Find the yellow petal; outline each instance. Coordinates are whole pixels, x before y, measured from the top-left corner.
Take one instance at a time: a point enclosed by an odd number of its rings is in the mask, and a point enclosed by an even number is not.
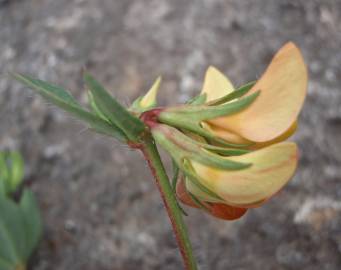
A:
[[[307,70],[301,54],[299,50],[291,41],[281,48],[275,56],[265,72],[249,93],[250,94],[260,90],[262,94],[249,107],[239,113],[226,117],[221,117],[209,121],[213,124],[231,131],[251,141],[258,142],[264,142],[272,140],[284,133],[295,121],[301,109],[306,95],[307,81]]]
[[[296,132],[298,124],[297,125],[297,121],[295,121],[290,127],[289,129],[279,136],[272,140],[265,142],[258,143],[254,144],[247,148],[254,150],[266,147],[270,145],[284,141],[290,137]]]
[[[144,96],[141,100],[140,102],[140,106],[143,108],[147,108],[154,105],[156,102],[156,98],[161,82],[161,76],[159,76],[155,81],[150,89]]]
[[[264,200],[266,200],[278,192],[290,179],[294,174],[297,164],[297,148],[295,143],[287,142],[275,144],[263,149],[240,156],[229,157],[230,160],[242,162],[251,162],[253,165],[247,169],[235,171],[230,171],[213,168],[201,164],[197,162],[192,161],[192,165],[198,175],[200,176],[202,184],[220,196],[229,205],[242,207],[255,206]],[[189,191],[196,195],[195,190],[191,190],[191,186],[187,186]]]
[[[206,93],[207,97],[207,101],[209,101],[217,99],[226,95],[235,90],[232,84],[229,79],[225,76],[216,68],[212,66],[211,66],[207,69],[206,73],[203,88],[201,93]]]

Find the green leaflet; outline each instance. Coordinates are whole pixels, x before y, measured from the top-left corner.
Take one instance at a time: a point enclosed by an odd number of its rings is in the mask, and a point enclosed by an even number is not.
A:
[[[18,187],[22,183],[24,171],[24,167],[22,157],[18,152],[11,151],[9,152],[0,152],[0,194],[7,195],[13,193]]]
[[[9,198],[4,196],[0,196],[0,269],[15,270],[18,265],[25,265],[27,261],[32,254],[42,234],[42,225],[38,207],[33,194],[29,190],[25,190],[18,205]]]
[[[88,101],[91,108],[94,113],[103,120],[108,121],[106,122],[110,122],[103,114],[98,107],[94,100],[92,93],[89,91],[87,91],[88,95]]]
[[[9,178],[10,174],[6,158],[6,153],[4,152],[0,152],[0,196],[3,195],[7,195],[9,191],[10,184],[9,182]]]
[[[26,243],[26,247],[24,255],[24,259],[27,260],[34,250],[38,243],[41,237],[42,233],[42,225],[41,218],[37,202],[33,193],[29,190],[25,189],[20,200],[19,205],[21,212],[23,216],[25,227]]]
[[[233,100],[241,97],[248,93],[255,84],[256,82],[254,81],[252,82],[250,82],[242,86],[236,90],[229,94],[218,99],[212,101],[207,104],[207,105],[214,106],[223,104]]]
[[[0,237],[4,242],[0,241],[0,258],[5,261],[12,263],[13,265],[17,265],[25,261],[25,253],[26,245],[27,241],[25,233],[24,220],[19,207],[13,202],[8,198],[4,196],[0,196]]]
[[[41,95],[50,102],[89,124],[91,128],[100,133],[110,136],[114,137],[119,140],[124,142],[126,139],[124,134],[118,127],[113,124],[108,123],[97,116],[83,109],[71,95],[67,91],[60,87],[31,77],[26,75],[18,74],[12,74],[12,76],[23,84],[30,88],[34,90]]]
[[[10,191],[13,193],[22,182],[24,174],[24,163],[21,155],[17,152],[12,151],[7,154],[8,163],[10,168],[9,170],[10,174]]]
[[[105,117],[113,124],[123,131],[123,132],[130,141],[136,142],[139,140],[139,136],[145,131],[145,127],[142,121],[141,121],[130,113],[108,93],[101,84],[97,81],[89,74],[85,74],[84,77],[85,82],[89,89],[98,108]]]

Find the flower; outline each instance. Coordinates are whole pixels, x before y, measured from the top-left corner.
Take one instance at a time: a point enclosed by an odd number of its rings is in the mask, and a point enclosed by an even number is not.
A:
[[[241,217],[248,209],[260,206],[279,191],[291,178],[296,170],[298,151],[295,143],[289,142],[282,142],[257,150],[244,153],[231,152],[227,149],[203,143],[186,135],[176,128],[161,124],[154,124],[151,128],[152,134],[157,143],[163,147],[171,156],[183,174],[178,180],[176,191],[179,200],[188,205],[194,207],[200,207],[204,209],[209,213],[220,218],[230,220]],[[223,150],[225,150],[225,156],[217,153]]]
[[[246,154],[240,156],[228,157],[229,160],[241,162],[252,162],[252,166],[245,169],[232,171],[219,169],[193,161],[191,163],[194,173],[201,184],[217,195],[220,198],[213,197],[204,192],[187,177],[181,178],[177,184],[177,195],[181,202],[193,207],[199,207],[201,202],[208,212],[213,215],[220,218],[230,220],[239,218],[246,213],[247,209],[261,206],[279,191],[292,177],[297,167],[297,148],[295,143],[287,142],[283,142]],[[196,200],[192,197],[195,196]]]
[[[154,139],[170,154],[182,173],[177,182],[176,193],[180,201],[190,206],[203,208],[210,214],[219,218],[230,220],[239,218],[245,214],[249,208],[259,207],[280,191],[292,177],[297,167],[298,153],[296,144],[292,142],[282,142],[294,133],[297,127],[297,119],[305,98],[307,85],[307,70],[300,51],[293,43],[289,42],[279,50],[262,76],[256,83],[250,83],[236,90],[228,79],[214,67],[208,67],[201,95],[185,105],[155,110],[146,114],[152,122],[150,126]]]
[[[295,132],[297,125],[296,120],[301,109],[306,95],[307,83],[307,69],[299,49],[290,41],[282,47],[277,53],[264,73],[249,91],[247,95],[260,91],[259,97],[249,106],[245,109],[237,113],[208,120],[203,123],[203,127],[224,140],[235,143],[248,143],[252,142],[257,144],[258,148],[287,139]],[[222,97],[234,91],[232,83],[220,72],[215,67],[211,67],[207,70],[202,92],[206,94],[208,102]]]

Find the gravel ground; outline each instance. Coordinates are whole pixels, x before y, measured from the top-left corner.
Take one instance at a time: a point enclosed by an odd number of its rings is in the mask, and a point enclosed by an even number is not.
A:
[[[183,269],[168,220],[153,182],[141,155],[110,139],[86,131],[80,123],[47,103],[4,75],[8,71],[21,71],[66,86],[81,102],[86,100],[81,78],[81,70],[85,67],[107,86],[118,99],[127,104],[144,92],[158,75],[164,75],[160,104],[171,104],[184,101],[199,91],[206,67],[212,64],[224,71],[237,85],[258,78],[276,50],[288,40],[294,41],[302,50],[310,71],[309,93],[301,118],[299,130],[295,138],[301,149],[300,167],[294,179],[276,198],[261,208],[250,211],[243,219],[235,222],[223,222],[210,217],[199,211],[187,209],[191,216],[186,218],[201,269],[263,269],[280,269],[341,270],[341,105],[341,0],[288,1],[252,0],[169,1],[161,0],[137,1],[119,0],[0,0],[0,147],[21,149],[27,163],[26,179],[31,181],[42,209],[45,226],[45,235],[33,260],[31,270],[86,270]]]

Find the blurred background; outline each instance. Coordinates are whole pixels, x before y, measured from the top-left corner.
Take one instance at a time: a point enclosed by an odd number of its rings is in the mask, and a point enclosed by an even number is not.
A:
[[[20,149],[26,161],[26,180],[30,182],[42,209],[45,226],[44,238],[32,262],[32,270],[89,270],[182,269],[182,264],[169,223],[152,178],[140,154],[110,139],[87,131],[80,123],[49,104],[5,75],[6,71],[20,71],[65,86],[82,102],[87,102],[81,76],[84,66],[96,77],[123,103],[127,104],[146,91],[158,75],[164,75],[160,93],[160,104],[173,104],[185,101],[200,91],[206,68],[213,64],[226,73],[237,86],[259,77],[276,51],[287,41],[292,40],[300,47],[309,67],[310,78],[308,95],[300,120],[299,129],[294,138],[301,150],[300,166],[294,179],[277,197],[261,208],[250,211],[244,218],[235,222],[220,221],[194,209],[187,209],[190,215],[186,219],[201,269],[219,270],[234,269],[316,269],[341,270],[341,14],[341,0],[279,1],[225,0],[196,1],[174,0],[130,0],[0,0],[0,149]]]

